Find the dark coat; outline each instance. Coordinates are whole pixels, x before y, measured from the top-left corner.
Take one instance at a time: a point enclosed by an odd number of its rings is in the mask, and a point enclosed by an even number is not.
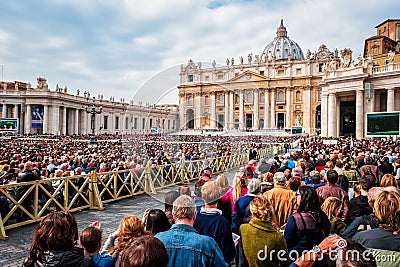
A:
[[[75,248],[68,251],[44,251],[41,255],[41,261],[36,261],[33,266],[36,267],[54,267],[58,266],[67,267],[95,267],[94,262],[89,258],[84,257],[83,248]]]

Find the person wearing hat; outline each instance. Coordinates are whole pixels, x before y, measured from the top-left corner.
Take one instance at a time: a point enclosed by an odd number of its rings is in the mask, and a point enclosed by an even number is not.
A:
[[[203,171],[203,173],[200,178],[201,179],[205,181],[206,182],[212,181],[211,180],[212,172],[212,168],[210,166],[206,166]]]

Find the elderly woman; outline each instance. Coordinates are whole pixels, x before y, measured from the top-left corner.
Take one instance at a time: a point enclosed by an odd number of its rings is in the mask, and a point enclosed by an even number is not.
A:
[[[379,227],[377,228],[360,232],[353,236],[353,240],[359,241],[362,244],[368,248],[387,250],[400,252],[400,238],[399,234],[400,228],[400,195],[394,191],[392,192],[384,191],[379,194],[377,199],[375,200],[373,208]]]
[[[239,257],[244,261],[245,265],[254,266],[284,266],[285,262],[279,260],[277,257],[278,253],[271,254],[272,258],[268,256],[264,257],[259,257],[259,251],[264,251],[265,247],[267,247],[269,251],[287,251],[287,248],[285,240],[282,234],[277,231],[275,226],[271,223],[274,219],[274,213],[271,204],[265,196],[259,195],[254,198],[250,204],[250,209],[252,216],[252,218],[248,224],[242,224],[240,227],[240,232],[242,240],[242,246],[244,257]],[[285,263],[288,264],[289,260]],[[284,255],[285,258],[288,255]]]

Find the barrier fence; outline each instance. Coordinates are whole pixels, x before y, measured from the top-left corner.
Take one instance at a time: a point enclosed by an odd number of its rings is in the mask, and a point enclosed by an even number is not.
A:
[[[174,164],[154,166],[148,165],[141,168],[99,173],[92,171],[91,173],[77,176],[47,179],[28,182],[0,185],[0,239],[4,240],[8,238],[5,231],[21,226],[37,222],[49,213],[58,210],[65,210],[76,212],[86,209],[104,210],[103,204],[112,202],[142,194],[156,194],[157,189],[180,184],[187,184],[200,177],[204,167],[209,166],[213,168],[213,173],[219,173],[246,165],[248,161],[248,153],[239,153],[231,155],[199,160],[189,161]],[[259,149],[258,158],[270,157],[275,154],[282,153],[283,149],[282,144]]]

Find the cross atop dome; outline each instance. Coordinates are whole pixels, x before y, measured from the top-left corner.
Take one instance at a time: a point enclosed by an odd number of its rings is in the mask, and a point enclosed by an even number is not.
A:
[[[281,21],[280,25],[277,30],[277,35],[278,39],[280,37],[287,37],[287,32],[286,28],[283,24],[283,19],[281,19]]]

